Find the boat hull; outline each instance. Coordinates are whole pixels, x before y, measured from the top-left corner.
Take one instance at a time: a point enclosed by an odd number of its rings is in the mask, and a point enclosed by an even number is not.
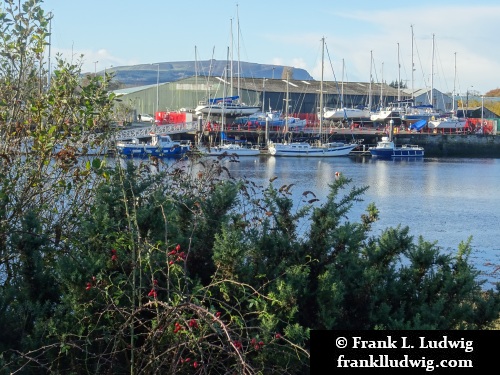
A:
[[[407,145],[395,146],[394,142],[388,137],[383,137],[382,140],[377,143],[377,146],[369,148],[369,153],[373,156],[381,158],[409,158],[424,157],[424,148],[417,145]]]
[[[323,114],[323,118],[330,120],[343,120],[347,119],[356,120],[370,120],[370,113],[368,110],[364,110],[352,108],[345,108],[343,109],[327,109]]]
[[[466,127],[467,123],[467,121],[463,119],[445,119],[441,120],[433,120],[429,121],[428,126],[431,129],[462,129]]]
[[[206,106],[200,106],[195,109],[195,113],[200,114],[223,115],[233,116],[238,115],[251,115],[261,110],[261,107],[243,106],[234,105],[234,106],[229,105],[225,106],[215,105],[208,105]]]
[[[383,150],[371,149],[369,150],[371,155],[376,157],[383,158],[397,158],[402,157],[406,158],[411,157],[424,157],[424,149],[420,148],[404,147],[397,147],[391,150]]]
[[[119,155],[129,157],[147,157],[151,156],[158,157],[180,157],[190,151],[190,145],[181,143],[182,142],[174,141],[167,135],[161,136],[154,134],[150,143],[140,143],[138,139],[134,139],[130,142],[116,142],[116,150]]]
[[[238,156],[256,156],[260,155],[260,150],[256,148],[239,147],[238,145],[221,145],[223,146],[205,147],[199,148],[199,151],[203,154],[209,156],[220,156],[224,155],[231,156],[235,155]]]
[[[294,142],[296,143],[282,144],[271,144],[268,149],[269,154],[273,156],[294,157],[327,157],[348,156],[355,147],[357,147],[357,144],[346,144],[330,143],[317,146],[302,142]]]
[[[189,146],[181,146],[163,147],[132,145],[117,145],[116,149],[118,153],[123,156],[134,157],[144,157],[148,156],[163,157],[180,157],[187,153],[190,149]]]

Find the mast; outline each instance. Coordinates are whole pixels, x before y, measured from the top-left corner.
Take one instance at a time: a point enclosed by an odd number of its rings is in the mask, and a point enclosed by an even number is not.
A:
[[[412,34],[411,43],[411,54],[412,68],[411,75],[412,95],[412,105],[415,105],[415,100],[414,93],[415,95],[414,84],[414,70],[415,72],[414,63],[414,42],[413,25],[411,25],[411,36]]]
[[[372,70],[373,54],[371,50],[370,52],[370,56],[371,54],[370,61],[370,65],[369,88],[368,107],[368,108],[371,113],[372,109]]]
[[[227,75],[228,77],[227,70],[228,66],[227,65],[227,61],[226,63],[226,67],[224,75],[223,97],[222,103],[221,116],[221,127],[220,142],[221,146],[222,146],[224,142],[223,138],[225,134],[225,107],[227,102],[226,97]],[[230,55],[230,50],[228,46],[227,53],[227,59],[226,61],[229,59]]]
[[[288,132],[288,120],[289,94],[289,71],[287,68],[286,83],[286,90],[285,109],[285,124],[284,131],[285,133]]]
[[[434,106],[432,105],[434,104],[433,97],[433,88],[434,70],[434,55],[435,49],[434,38],[434,34],[432,34],[432,50],[431,69],[431,86],[430,105]]]
[[[398,49],[398,82],[397,86],[398,90],[398,106],[401,100],[401,91],[400,84],[401,80],[400,71],[401,67],[400,60],[400,55],[399,42],[397,43]]]
[[[197,54],[197,48],[195,44],[195,80],[195,86],[196,88],[195,93],[196,97],[196,101],[197,105],[199,103],[198,96],[198,71]]]
[[[231,70],[230,79],[230,94],[231,96],[235,95],[233,93],[233,33],[232,18],[231,21],[231,28],[230,32],[231,38],[230,59],[230,72]],[[229,58],[229,48],[228,50],[228,60]],[[227,78],[227,73],[226,75],[226,80]],[[225,99],[225,94],[224,96],[224,101]]]
[[[237,90],[238,100],[241,101],[240,82],[241,71],[240,60],[240,28],[239,19],[238,4],[236,4],[237,8],[237,45],[238,63],[238,67],[237,86]]]
[[[322,134],[323,114],[324,109],[323,106],[323,91],[324,71],[324,51],[325,39],[323,36],[322,41],[322,49],[321,68],[321,72],[320,93],[320,113],[319,124],[320,142],[322,139]]]
[[[344,59],[342,59],[342,75],[341,92],[341,108],[344,108],[344,72],[345,66]]]
[[[454,75],[454,81],[452,99],[452,116],[455,116],[455,97],[456,91],[455,93],[456,87],[456,70],[457,72],[456,65],[456,52],[454,53],[455,57]]]
[[[380,104],[381,110],[384,107],[383,102],[383,70],[384,62],[382,62],[381,67],[381,73],[380,90]]]

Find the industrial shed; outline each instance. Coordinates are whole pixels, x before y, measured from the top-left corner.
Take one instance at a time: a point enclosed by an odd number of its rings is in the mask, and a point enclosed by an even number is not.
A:
[[[127,105],[136,113],[154,113],[158,111],[175,111],[181,109],[192,112],[199,102],[206,101],[210,98],[238,95],[243,103],[261,106],[263,111],[271,109],[285,111],[284,103],[288,94],[289,106],[288,113],[301,114],[316,114],[319,108],[319,94],[322,88],[324,94],[323,101],[325,107],[341,107],[341,97],[345,107],[366,107],[370,105],[374,108],[380,106],[381,98],[384,106],[396,101],[398,97],[398,90],[385,84],[356,82],[343,83],[298,80],[250,78],[241,78],[225,79],[219,77],[195,76],[178,81],[123,89],[115,91],[123,104]],[[407,98],[400,91],[401,99]]]

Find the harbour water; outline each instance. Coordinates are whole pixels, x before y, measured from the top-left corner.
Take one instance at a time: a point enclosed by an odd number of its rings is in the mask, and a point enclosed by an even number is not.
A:
[[[287,184],[294,184],[292,198],[300,203],[303,191],[313,191],[322,202],[329,192],[328,186],[335,178],[337,172],[351,179],[354,186],[370,186],[364,196],[364,202],[357,203],[349,216],[349,220],[357,222],[369,203],[374,202],[380,212],[380,220],[373,225],[373,235],[377,235],[386,227],[408,226],[415,240],[421,235],[427,241],[434,242],[446,252],[456,253],[459,243],[472,236],[472,250],[471,260],[487,281],[484,287],[488,288],[500,279],[500,159],[470,158],[425,158],[413,160],[381,160],[367,156],[327,158],[285,158],[262,156],[240,158],[238,163],[224,161],[234,178],[244,177],[259,185],[266,186],[270,178],[277,177],[273,184],[278,187]]]

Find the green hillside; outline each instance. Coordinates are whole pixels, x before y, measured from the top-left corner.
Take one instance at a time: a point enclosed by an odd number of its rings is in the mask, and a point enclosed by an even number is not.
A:
[[[163,62],[159,63],[159,83],[171,82],[194,76],[224,76],[225,67],[230,73],[230,65],[227,61],[209,60],[199,61]],[[238,64],[241,78],[286,78],[286,72],[290,71],[290,79],[305,80],[313,80],[313,77],[304,69],[293,68],[284,66],[252,63],[244,62],[239,62],[233,62],[234,77],[238,72]],[[142,65],[124,66],[108,68],[105,72],[114,72],[116,81],[120,82],[121,86],[129,87],[153,84],[157,84],[158,68],[158,64],[140,64]]]

